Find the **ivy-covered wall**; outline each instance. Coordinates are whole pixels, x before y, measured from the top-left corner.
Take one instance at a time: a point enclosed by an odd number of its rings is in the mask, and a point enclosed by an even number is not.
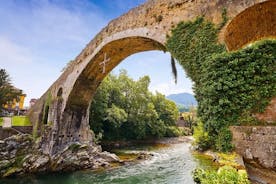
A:
[[[204,124],[205,129],[209,136],[209,146],[219,151],[228,151],[232,149],[231,141],[232,137],[228,127],[231,125],[238,125],[249,117],[254,119],[253,113],[262,112],[268,104],[271,99],[276,96],[276,40],[263,40],[252,44],[247,47],[234,52],[227,52],[224,45],[218,44],[217,37],[219,31],[222,26],[217,27],[212,23],[205,20],[201,17],[192,22],[182,22],[172,31],[172,35],[167,40],[167,48],[171,53],[173,57],[177,59],[184,69],[189,77],[195,82],[193,87],[198,104],[198,114]]]

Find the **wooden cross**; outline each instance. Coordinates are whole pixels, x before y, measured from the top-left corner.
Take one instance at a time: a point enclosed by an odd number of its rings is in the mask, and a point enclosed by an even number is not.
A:
[[[102,65],[103,65],[103,73],[105,73],[106,63],[110,61],[110,58],[107,58],[107,54],[105,52],[104,56],[104,60],[99,64]]]

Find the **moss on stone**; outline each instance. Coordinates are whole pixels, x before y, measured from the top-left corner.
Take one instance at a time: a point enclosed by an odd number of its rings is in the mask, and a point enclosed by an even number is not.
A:
[[[221,151],[231,151],[232,147],[231,142],[232,137],[228,127],[232,125],[240,125],[239,118],[248,111],[251,115],[258,112],[263,112],[268,103],[276,94],[276,40],[265,40],[254,43],[243,49],[233,52],[227,52],[224,45],[218,44],[218,33],[221,26],[217,27],[212,23],[201,17],[193,21],[179,23],[177,27],[172,32],[172,36],[168,38],[166,46],[168,51],[170,51],[173,57],[177,59],[180,64],[185,70],[187,74],[194,82],[193,88],[195,93],[196,98],[199,103],[198,108],[198,115],[204,123],[205,130],[210,137],[210,144],[212,148]],[[227,21],[226,14],[224,12],[222,26]]]
[[[3,177],[7,177],[12,176],[22,171],[22,169],[17,167],[10,167],[3,175]]]
[[[75,152],[79,150],[81,146],[81,144],[73,143],[75,144],[72,144],[67,148],[73,152]]]
[[[42,120],[43,124],[47,124],[48,122],[48,117],[49,109],[52,103],[52,96],[50,92],[48,92],[47,98],[44,105],[43,110]]]
[[[23,162],[25,157],[24,153],[23,155],[19,155],[15,157],[14,167],[15,166],[20,168],[21,167],[22,167]]]

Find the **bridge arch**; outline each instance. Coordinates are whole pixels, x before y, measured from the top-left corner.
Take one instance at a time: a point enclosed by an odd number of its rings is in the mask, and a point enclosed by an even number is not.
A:
[[[139,36],[130,36],[132,37],[127,37],[112,41],[105,45],[93,58],[86,66],[80,74],[77,79],[69,96],[65,109],[71,107],[86,105],[89,105],[91,99],[96,89],[106,75],[122,61],[129,56],[136,53],[153,50],[157,50],[166,51],[165,46],[161,43],[153,39]]]
[[[262,2],[249,7],[244,10],[232,19],[227,26],[225,31],[224,40],[229,51],[236,50],[252,42],[259,40],[263,38],[276,38],[276,1],[272,0]]]
[[[86,65],[81,72],[79,70],[79,75],[75,82],[66,102],[64,105],[63,115],[59,117],[60,119],[56,121],[56,135],[55,148],[59,145],[65,145],[68,141],[80,140],[78,139],[88,140],[92,141],[93,136],[91,135],[91,131],[86,127],[89,127],[89,114],[90,104],[96,91],[96,90],[101,83],[105,76],[122,61],[129,56],[140,52],[156,50],[165,51],[165,46],[157,40],[141,36],[130,36],[111,41],[102,47]],[[68,135],[71,137],[69,139],[65,136],[57,136],[59,135]],[[65,123],[67,128],[63,128]],[[58,89],[58,94],[60,91]]]
[[[29,111],[29,116],[31,121],[34,125],[37,123],[40,130],[43,130],[42,134],[42,150],[46,153],[52,154],[63,149],[65,146],[74,142],[90,143],[93,145],[92,134],[89,128],[88,113],[90,102],[94,94],[102,79],[118,64],[125,58],[132,54],[144,51],[155,50],[165,50],[166,35],[170,33],[171,29],[179,22],[193,20],[199,16],[204,16],[207,20],[219,25],[222,19],[221,14],[225,8],[230,19],[230,23],[223,29],[221,34],[223,38],[220,40],[225,42],[229,50],[235,50],[235,48],[239,48],[255,39],[259,39],[257,25],[254,30],[255,35],[250,37],[251,33],[245,34],[240,30],[246,31],[251,24],[255,25],[254,21],[261,23],[258,19],[258,9],[263,6],[265,11],[274,12],[275,6],[274,4],[269,7],[269,3],[276,3],[272,0],[234,0],[230,1],[224,0],[209,1],[205,0],[200,1],[168,0],[149,0],[144,4],[131,10],[127,13],[112,21],[100,32],[95,37],[83,50],[56,81]],[[44,102],[47,101],[48,96],[54,97],[50,100],[49,119],[50,122],[45,129],[40,120],[43,113]],[[105,71],[104,73],[101,62],[107,60]],[[57,97],[58,91],[62,85],[62,95]],[[270,21],[275,27],[275,15]],[[248,23],[247,20],[251,13],[253,18]],[[275,36],[275,32],[267,32],[266,36],[270,34]],[[264,12],[264,16],[270,14]],[[239,30],[237,27],[244,26]],[[243,25],[244,21],[248,26]]]

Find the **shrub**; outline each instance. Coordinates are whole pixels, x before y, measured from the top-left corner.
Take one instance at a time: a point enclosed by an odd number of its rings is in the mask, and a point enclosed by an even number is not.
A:
[[[242,171],[238,171],[234,168],[230,166],[223,166],[217,171],[212,171],[200,169],[197,169],[193,171],[193,177],[194,181],[198,184],[249,184],[249,180],[248,180],[246,172],[241,170]]]
[[[227,128],[223,128],[218,134],[218,135],[215,141],[215,145],[217,150],[223,152],[228,152],[228,151],[233,149],[233,145],[231,143],[232,138],[232,134],[230,130]]]
[[[175,137],[182,136],[186,135],[185,131],[175,126],[167,126],[166,130],[165,137]]]
[[[211,146],[211,142],[210,138],[208,134],[209,133],[204,130],[204,126],[202,122],[199,122],[197,126],[194,127],[194,132],[193,136],[195,140],[194,143],[197,147],[195,148],[200,151],[204,151],[210,148]]]

